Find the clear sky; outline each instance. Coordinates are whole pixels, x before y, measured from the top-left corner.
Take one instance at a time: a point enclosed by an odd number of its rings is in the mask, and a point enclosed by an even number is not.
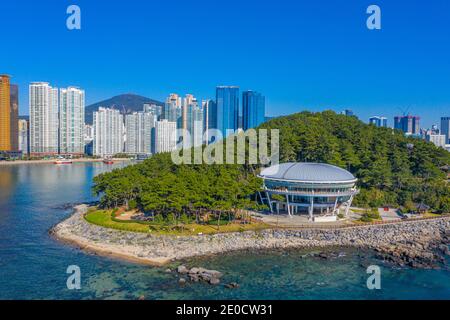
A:
[[[104,0],[16,0],[0,2],[0,73],[11,74],[13,82],[18,83],[21,91],[20,112],[28,114],[28,84],[32,81],[47,81],[58,87],[76,85],[85,89],[88,104],[119,94],[131,92],[162,100],[171,92],[192,93],[200,99],[214,97],[216,85],[239,85],[242,90],[249,89],[260,91],[267,97],[267,115],[286,114],[304,110],[342,109],[351,108],[363,121],[373,115],[387,115],[391,126],[393,116],[408,108],[410,113],[422,116],[424,127],[438,122],[440,117],[450,115],[450,0],[309,0],[147,0],[108,1]],[[380,5],[382,12],[382,31],[369,31],[366,26],[366,8],[372,4]],[[82,30],[70,32],[66,27],[66,8],[72,4],[80,5],[82,17]]]

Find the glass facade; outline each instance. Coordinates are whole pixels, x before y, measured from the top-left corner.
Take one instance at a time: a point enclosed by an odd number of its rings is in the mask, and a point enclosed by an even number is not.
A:
[[[216,88],[217,119],[217,129],[221,131],[225,139],[229,134],[227,134],[227,130],[231,130],[235,131],[238,129],[239,107],[239,87],[231,86],[221,86]]]
[[[265,97],[259,93],[254,91],[244,91],[242,98],[243,120],[243,128],[245,131],[249,129],[258,127],[260,125],[265,122]]]

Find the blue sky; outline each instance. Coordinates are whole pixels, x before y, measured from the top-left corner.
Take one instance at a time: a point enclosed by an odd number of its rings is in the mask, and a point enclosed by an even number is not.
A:
[[[28,113],[28,83],[32,81],[47,81],[58,87],[77,85],[86,90],[88,104],[119,94],[131,92],[162,100],[171,92],[192,93],[199,98],[215,97],[215,85],[238,85],[243,89],[259,90],[266,96],[268,115],[287,114],[303,110],[343,109],[350,108],[364,121],[371,115],[388,115],[391,126],[393,116],[408,108],[411,113],[423,116],[423,127],[438,123],[440,116],[450,116],[450,4],[448,0],[415,1],[389,0],[317,0],[313,1],[293,0],[207,0],[130,0],[126,1],[88,0],[17,0],[0,2],[0,73],[12,74],[14,82],[19,84],[21,92],[20,110],[23,115]],[[371,31],[366,28],[366,8],[372,4],[380,5],[382,12],[382,31]],[[82,30],[70,32],[66,27],[66,8],[72,4],[80,5],[82,15]]]

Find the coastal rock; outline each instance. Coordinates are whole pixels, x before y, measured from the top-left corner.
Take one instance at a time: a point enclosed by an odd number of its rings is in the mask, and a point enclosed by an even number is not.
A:
[[[184,286],[186,283],[186,279],[184,278],[180,278],[178,282],[180,285]]]
[[[127,257],[159,265],[178,260],[199,256],[222,253],[239,250],[287,250],[295,248],[318,248],[322,250],[328,247],[352,247],[377,250],[377,255],[382,259],[401,266],[422,267],[433,268],[445,262],[443,256],[449,254],[448,245],[450,238],[450,216],[423,220],[410,220],[387,224],[377,225],[353,226],[341,228],[327,229],[316,228],[296,230],[292,229],[286,229],[254,231],[196,236],[180,236],[176,237],[127,232],[105,228],[89,223],[83,218],[88,209],[88,205],[81,205],[76,207],[73,215],[50,230],[50,234],[59,239],[72,243],[81,248],[103,254],[108,253],[122,257]],[[214,278],[219,280],[222,275],[218,271],[199,268],[188,269],[184,266],[180,266],[176,269],[179,274],[183,274],[193,281],[209,281]],[[323,259],[332,259],[339,258],[340,254],[322,251],[318,251],[317,257]]]
[[[231,282],[231,283],[225,285],[226,288],[230,289],[234,289],[239,288],[239,284],[235,282]]]
[[[177,268],[177,272],[181,274],[186,274],[190,271],[183,265],[182,265]]]

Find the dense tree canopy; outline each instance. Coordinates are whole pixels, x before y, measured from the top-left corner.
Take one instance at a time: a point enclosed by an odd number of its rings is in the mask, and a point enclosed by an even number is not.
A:
[[[447,182],[445,174],[440,168],[450,163],[450,153],[443,149],[423,140],[405,136],[402,132],[386,128],[379,128],[372,125],[367,125],[356,118],[337,114],[331,111],[327,111],[320,113],[305,112],[275,119],[261,126],[266,129],[280,129],[280,162],[294,161],[305,162],[319,162],[333,164],[346,169],[353,173],[359,180],[358,184],[362,193],[355,198],[355,205],[375,207],[386,205],[406,205],[412,203],[426,203],[435,210],[440,211],[450,212],[450,187]]]
[[[356,197],[355,204],[360,206],[371,207],[386,205],[398,205],[409,206],[413,203],[427,203],[434,211],[450,212],[450,188],[446,180],[445,174],[440,168],[450,163],[450,153],[423,140],[405,137],[403,133],[387,128],[380,128],[365,124],[356,118],[337,114],[331,111],[327,111],[320,113],[304,112],[285,117],[276,118],[262,125],[260,129],[280,129],[280,162],[294,161],[303,162],[319,162],[333,164],[349,170],[358,178],[361,194]],[[114,207],[128,204],[131,200],[144,210],[156,213],[192,213],[201,209],[222,210],[226,211],[253,207],[256,203],[250,199],[262,186],[262,181],[255,176],[258,167],[246,165],[177,165],[172,162],[170,154],[158,154],[140,164],[103,174],[95,177],[93,191],[101,196],[101,206]]]

